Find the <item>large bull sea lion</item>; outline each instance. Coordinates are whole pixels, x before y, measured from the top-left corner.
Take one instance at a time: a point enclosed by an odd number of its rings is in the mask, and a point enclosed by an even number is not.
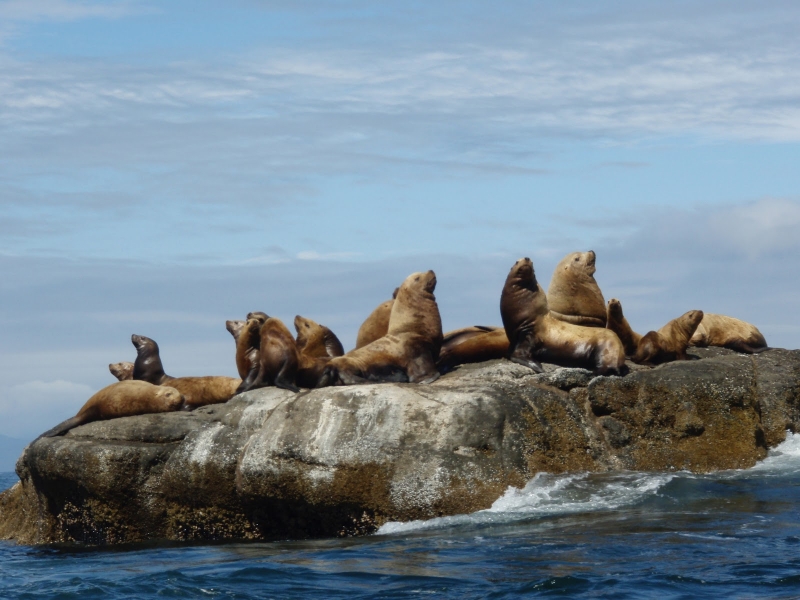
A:
[[[601,291],[594,277],[596,258],[594,251],[571,253],[564,257],[555,268],[547,293],[551,316],[570,323],[586,326],[606,327],[606,305]]]
[[[649,332],[643,336],[639,342],[637,350],[632,360],[638,364],[656,365],[677,360],[684,360],[688,358],[686,351],[689,341],[703,318],[703,311],[697,310],[690,310],[679,317],[670,321],[658,330]]]
[[[621,373],[625,362],[625,353],[622,343],[614,332],[604,328],[579,326],[558,319],[550,314],[547,296],[536,280],[532,263],[529,258],[518,259],[510,271],[501,294],[500,307],[504,326],[509,342],[509,359],[531,368],[537,372],[544,372],[539,360],[566,366],[579,366],[593,369],[598,374]]]
[[[699,347],[712,346],[725,347],[742,353],[757,353],[769,348],[763,335],[754,325],[736,318],[712,313],[706,313],[697,328],[690,341],[690,345]]]
[[[156,385],[141,380],[127,380],[113,383],[94,394],[83,406],[75,416],[62,422],[38,437],[53,437],[62,435],[73,428],[90,422],[120,417],[178,410],[182,406],[184,399],[180,392],[173,387]]]
[[[387,334],[367,345],[330,360],[317,387],[341,383],[346,385],[370,382],[407,381],[414,383],[430,383],[440,377],[436,365],[443,337],[439,310],[433,293],[436,285],[436,277],[433,271],[414,273],[408,276],[398,290],[391,311]]]

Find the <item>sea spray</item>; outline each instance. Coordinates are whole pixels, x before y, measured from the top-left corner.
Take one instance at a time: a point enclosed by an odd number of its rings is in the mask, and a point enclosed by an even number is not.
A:
[[[787,433],[786,440],[769,452],[768,457],[750,469],[725,471],[706,475],[696,475],[685,471],[666,473],[629,472],[562,474],[539,473],[522,488],[510,487],[490,508],[466,515],[459,515],[406,522],[388,522],[377,531],[376,535],[386,535],[450,527],[513,523],[541,517],[614,510],[627,506],[633,506],[656,494],[674,480],[749,478],[764,476],[788,476],[800,472],[800,434]]]

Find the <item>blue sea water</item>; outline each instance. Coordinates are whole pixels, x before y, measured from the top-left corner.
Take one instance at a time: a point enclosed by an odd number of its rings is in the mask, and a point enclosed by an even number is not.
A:
[[[99,550],[75,550],[23,547],[0,541],[0,598],[234,598],[460,598],[568,597],[573,598],[800,598],[800,435],[791,435],[760,464],[749,470],[719,472],[711,475],[634,473],[563,475],[539,475],[523,489],[511,489],[489,509],[472,514],[420,522],[386,524],[376,535],[360,538],[244,544],[179,546],[169,545]],[[13,473],[0,474],[0,487],[8,487],[17,480]]]

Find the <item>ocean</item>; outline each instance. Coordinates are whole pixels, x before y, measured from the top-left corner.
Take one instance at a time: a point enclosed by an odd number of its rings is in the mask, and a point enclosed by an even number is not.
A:
[[[792,435],[754,468],[703,475],[630,472],[610,474],[539,475],[522,489],[510,489],[489,509],[471,514],[418,522],[386,524],[376,535],[358,538],[207,545],[151,545],[109,549],[31,548],[0,541],[0,598],[104,598],[210,598],[230,599],[271,598],[507,598],[530,597],[606,598],[800,598],[800,435]],[[2,473],[0,484],[5,489],[16,481],[15,473]]]

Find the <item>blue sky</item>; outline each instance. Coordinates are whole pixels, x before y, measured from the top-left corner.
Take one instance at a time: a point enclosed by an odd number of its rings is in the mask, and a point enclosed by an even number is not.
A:
[[[436,2],[104,2],[56,0],[0,0],[0,258],[5,276],[0,284],[0,435],[29,438],[74,413],[92,392],[111,382],[106,364],[132,358],[131,332],[156,338],[171,374],[234,374],[232,344],[223,322],[257,308],[289,321],[298,313],[327,324],[350,346],[361,321],[409,272],[435,268],[445,328],[499,322],[498,297],[507,269],[519,256],[530,256],[545,283],[557,261],[569,251],[593,249],[599,254],[597,278],[607,298],[619,297],[634,328],[645,332],[694,307],[754,321],[774,346],[800,347],[799,286],[795,264],[800,242],[800,6],[793,2]]]

